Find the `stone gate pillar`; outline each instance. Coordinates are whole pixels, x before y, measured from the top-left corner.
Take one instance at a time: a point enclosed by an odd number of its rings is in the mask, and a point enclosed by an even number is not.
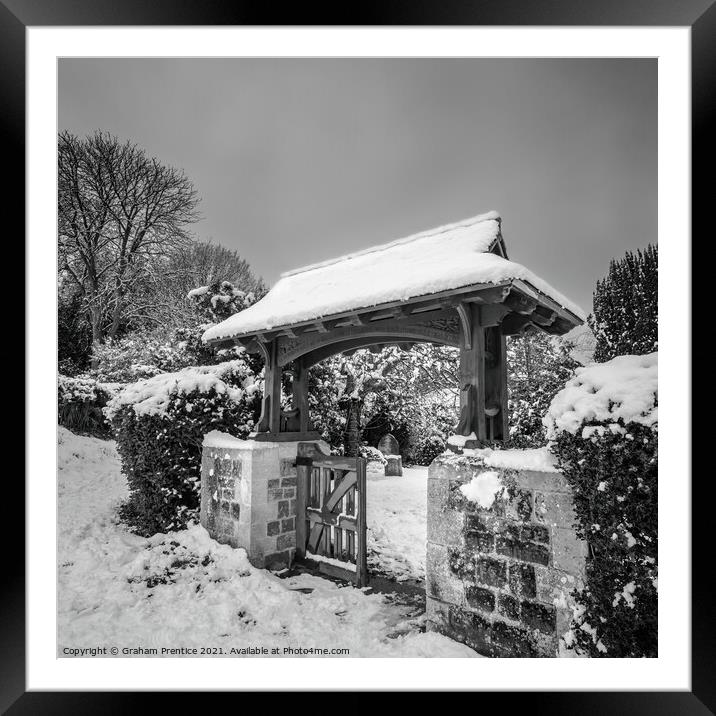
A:
[[[570,592],[583,584],[587,543],[577,538],[573,529],[574,515],[570,488],[560,473],[487,467],[480,458],[445,454],[435,459],[429,468],[426,585],[428,628],[465,643],[483,655],[501,657],[557,656],[565,651],[561,638],[570,627],[573,601]],[[481,497],[477,503],[469,500],[460,488],[470,484]]]
[[[224,433],[213,431],[205,435],[202,456],[200,521],[211,537],[222,543],[244,548],[251,563],[256,567],[274,569],[289,567],[295,555],[296,489],[297,483],[296,462],[297,442],[271,442],[239,439]],[[319,442],[325,452],[329,452],[327,444]]]

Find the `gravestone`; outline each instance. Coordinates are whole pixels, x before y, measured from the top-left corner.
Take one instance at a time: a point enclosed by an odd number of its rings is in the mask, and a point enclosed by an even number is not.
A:
[[[385,476],[402,476],[402,459],[400,455],[399,446],[396,438],[392,434],[388,433],[381,438],[378,444],[378,450],[386,457],[387,461],[385,468]]]
[[[380,440],[377,447],[380,452],[385,456],[394,455],[399,455],[400,453],[399,445],[397,439],[391,434],[387,432]]]

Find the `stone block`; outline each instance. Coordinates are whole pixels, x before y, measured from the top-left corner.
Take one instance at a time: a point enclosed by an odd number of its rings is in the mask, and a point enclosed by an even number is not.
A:
[[[447,480],[456,479],[464,470],[464,461],[459,461],[452,458],[447,460],[438,455],[431,464],[428,469],[428,477],[434,479]]]
[[[295,530],[295,518],[291,517],[292,518],[282,519],[281,522],[281,532],[287,532]]]
[[[587,542],[578,538],[572,529],[562,528],[553,528],[552,535],[553,566],[557,569],[579,576],[584,574],[586,558],[588,551]]]
[[[472,503],[468,501],[460,490],[460,488],[464,482],[452,481],[451,479],[448,483],[448,509],[459,511],[473,511],[476,506]]]
[[[495,511],[513,520],[527,521],[531,519],[533,507],[533,495],[531,491],[520,489],[512,489],[506,491],[500,499],[502,504],[500,509]]]
[[[509,564],[509,569],[508,582],[510,591],[515,595],[520,597],[533,598],[536,596],[536,580],[534,565],[517,562]]]
[[[537,590],[536,597],[539,601],[565,607],[570,603],[572,590],[581,586],[581,581],[573,574],[551,568],[545,568],[539,567],[535,569],[536,585]]]
[[[440,633],[445,633],[441,630],[449,628],[449,606],[446,604],[426,594],[426,627],[427,631],[434,631]]]
[[[427,521],[427,540],[438,544],[458,546],[462,544],[464,521],[464,513],[441,508],[435,501],[431,500],[429,493],[428,498]]]
[[[473,554],[467,553],[464,549],[448,547],[447,550],[447,562],[449,571],[460,579],[474,582],[475,574],[475,558]]]
[[[521,604],[521,622],[528,627],[542,632],[548,634],[554,634],[556,630],[556,609],[554,606],[523,600]]]
[[[494,552],[495,544],[495,538],[492,534],[480,532],[465,532],[465,542],[466,550],[471,553],[477,553],[488,554]]]
[[[520,537],[525,540],[546,544],[548,544],[550,540],[550,532],[548,527],[541,525],[532,523],[523,525],[520,530]]]
[[[488,613],[494,611],[496,599],[494,592],[486,588],[469,585],[465,587],[465,598],[467,603],[471,608]]]
[[[281,477],[290,475],[295,474],[296,468],[296,463],[295,458],[284,458],[280,460],[280,473]]]
[[[549,564],[550,555],[547,546],[515,539],[509,535],[499,535],[496,540],[496,553],[507,556],[520,561],[546,565]]]
[[[297,483],[297,476],[291,477],[285,477],[281,479],[281,487],[285,488],[290,487],[296,487]]]
[[[281,530],[281,523],[278,521],[272,521],[267,523],[267,536],[275,536],[279,534]]]
[[[295,533],[286,533],[278,536],[276,540],[276,547],[278,551],[285,550],[291,548],[295,548],[296,544]]]
[[[533,491],[548,492],[561,492],[570,493],[571,489],[568,484],[565,477],[561,473],[555,472],[519,471],[516,478],[520,486]]]
[[[499,614],[513,620],[518,620],[520,613],[520,602],[515,598],[507,594],[501,594],[498,595],[497,610]]]
[[[278,502],[278,510],[277,514],[278,518],[286,518],[290,516],[290,502],[287,500],[283,500]]]
[[[535,647],[531,636],[528,631],[518,626],[511,625],[500,620],[495,620],[492,625],[490,644],[490,656],[510,658],[533,657],[537,655],[537,651]]]
[[[575,522],[576,516],[574,512],[572,496],[567,493],[559,493],[537,492],[535,498],[534,514],[537,521],[551,526],[572,528]]]
[[[448,612],[448,625],[449,631],[447,635],[456,640],[466,644],[480,653],[486,655],[491,655],[491,626],[489,621],[478,614],[466,610],[458,606],[450,605]]]
[[[280,480],[277,478],[273,479],[269,479],[267,483],[268,489],[272,490],[276,489],[280,487]]]
[[[448,482],[433,478],[428,478],[427,483],[427,497],[428,511],[434,509],[445,510],[447,507]]]
[[[426,594],[442,601],[460,605],[464,603],[464,588],[461,579],[448,567],[448,549],[444,546],[428,542],[426,554]]]
[[[280,570],[289,567],[291,563],[291,552],[288,550],[283,550],[265,556],[263,559],[265,569],[274,570]]]
[[[475,561],[475,581],[480,584],[496,587],[503,587],[507,582],[507,563],[503,560],[487,557],[478,557]]]

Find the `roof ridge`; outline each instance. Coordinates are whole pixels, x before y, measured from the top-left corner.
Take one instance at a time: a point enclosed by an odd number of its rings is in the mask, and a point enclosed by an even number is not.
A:
[[[281,273],[279,278],[285,278],[339,263],[343,261],[374,253],[399,245],[407,244],[417,240],[434,236],[453,230],[467,227],[491,220],[501,222],[500,214],[496,211],[489,211],[459,221],[443,225],[385,243],[333,258],[311,264]]]

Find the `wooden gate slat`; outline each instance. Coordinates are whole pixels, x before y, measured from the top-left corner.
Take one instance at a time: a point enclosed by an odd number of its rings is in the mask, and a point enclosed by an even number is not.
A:
[[[326,571],[330,566],[330,573],[363,586],[367,583],[366,516],[366,460],[362,458],[349,458],[324,455],[314,443],[299,443],[298,452],[297,526],[296,531],[297,538],[296,557],[311,561],[311,555],[326,557],[336,561],[326,562],[317,561],[319,571]],[[337,562],[346,562],[343,569]]]
[[[326,511],[332,512],[340,501],[349,489],[356,487],[357,479],[356,471],[346,472],[340,481],[336,480],[335,485],[337,485],[328,496],[324,503]]]
[[[323,532],[323,523],[317,523],[312,525],[308,541],[308,549],[310,552],[319,553],[318,551],[320,542]]]

